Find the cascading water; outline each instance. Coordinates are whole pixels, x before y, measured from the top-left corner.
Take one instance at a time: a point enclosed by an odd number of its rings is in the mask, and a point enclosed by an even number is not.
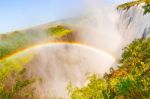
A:
[[[79,22],[74,23],[74,25],[78,31],[75,36],[76,40],[81,43],[86,45],[59,44],[53,44],[42,46],[36,49],[37,53],[36,57],[31,63],[27,64],[29,76],[30,75],[40,76],[43,80],[42,83],[37,86],[36,94],[39,96],[39,99],[45,99],[45,96],[49,97],[53,99],[62,96],[68,99],[65,89],[69,81],[73,82],[75,85],[79,86],[84,85],[87,73],[96,73],[102,75],[109,70],[113,63],[116,63],[115,58],[116,58],[120,57],[121,51],[122,48],[131,42],[136,38],[140,38],[144,35],[147,35],[147,31],[146,28],[150,25],[149,21],[149,15],[143,16],[141,8],[135,7],[127,11],[122,11],[119,18],[116,10],[110,8],[106,8],[109,6],[103,6],[95,5],[98,3],[93,3],[88,9],[90,14],[83,20]],[[86,46],[87,45],[97,48],[97,50]],[[105,51],[106,53],[102,52]]]
[[[67,94],[65,90],[66,86],[69,81],[73,82],[75,85],[80,86],[84,85],[87,73],[96,73],[102,75],[109,70],[110,67],[115,63],[117,58],[119,58],[121,53],[121,49],[132,41],[136,38],[144,37],[147,36],[148,30],[147,28],[150,26],[150,16],[148,15],[143,16],[143,12],[139,7],[135,7],[127,11],[122,11],[119,16],[115,8],[109,5],[107,5],[101,2],[99,4],[98,0],[87,0],[89,1],[87,5],[86,14],[88,16],[77,22],[71,23],[77,31],[74,36],[77,42],[82,43],[80,44],[47,44],[29,49],[29,51],[32,51],[36,53],[35,58],[29,63],[25,66],[28,70],[27,74],[30,76],[38,76],[42,78],[42,82],[36,86],[35,95],[40,99],[44,99],[47,97],[51,99],[56,99],[61,96],[68,98]]]
[[[35,91],[38,96],[39,99],[45,99],[45,97],[49,97],[52,99],[57,99],[61,96],[67,99],[69,98],[65,89],[67,87],[67,83],[71,81],[74,85],[81,86],[85,85],[86,78],[88,73],[96,73],[101,75],[102,77],[105,72],[109,71],[109,69],[116,61],[116,57],[119,57],[118,53],[116,53],[122,41],[122,37],[119,33],[116,26],[118,16],[114,9],[108,8],[106,6],[102,6],[104,4],[100,4],[101,6],[95,4],[98,4],[94,1],[96,3],[92,3],[92,7],[88,2],[86,11],[88,16],[84,19],[74,23],[71,23],[77,32],[75,33],[74,37],[76,41],[84,45],[60,44],[48,45],[38,48],[37,53],[37,54],[34,60],[29,63],[26,67],[28,67],[28,73],[31,77],[31,75],[40,76],[42,79],[42,83],[41,83],[36,87],[36,91]],[[87,47],[87,46],[91,46],[92,47]]]
[[[118,27],[119,26],[120,33],[121,33],[123,38],[126,43],[125,44],[129,43],[135,39],[136,38],[141,38],[149,36],[150,29],[149,31],[150,23],[150,16],[149,14],[143,15],[143,8],[142,10],[141,6],[135,6],[131,8],[130,9],[125,11],[121,11],[120,16],[119,23]]]

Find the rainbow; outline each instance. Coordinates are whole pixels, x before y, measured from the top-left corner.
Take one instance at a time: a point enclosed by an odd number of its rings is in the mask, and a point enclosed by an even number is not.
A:
[[[36,49],[46,46],[50,46],[61,45],[72,45],[86,48],[91,50],[97,53],[102,54],[105,56],[110,58],[115,61],[116,58],[113,56],[101,50],[97,49],[94,47],[79,43],[75,42],[46,42],[44,43],[36,44],[25,48],[17,51],[1,59],[0,58],[0,62],[15,56],[16,55],[18,55],[22,53],[23,52],[25,52]]]

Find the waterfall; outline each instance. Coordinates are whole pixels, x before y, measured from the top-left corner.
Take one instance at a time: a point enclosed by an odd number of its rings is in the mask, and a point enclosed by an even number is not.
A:
[[[75,35],[76,41],[83,45],[65,44],[58,44],[48,45],[42,46],[36,49],[37,53],[36,57],[31,63],[27,64],[29,75],[38,75],[43,79],[42,83],[37,86],[36,93],[40,99],[44,99],[45,97],[49,97],[53,99],[62,96],[65,98],[69,98],[65,89],[69,81],[78,86],[83,86],[86,80],[86,74],[91,73],[96,73],[102,75],[106,72],[108,72],[110,67],[115,63],[116,63],[122,52],[123,47],[128,46],[126,45],[130,43],[136,38],[144,38],[148,36],[149,29],[150,23],[150,16],[148,15],[143,16],[143,10],[139,6],[131,8],[127,11],[123,11],[117,12],[117,10],[104,4],[97,5],[97,3],[92,3],[87,9],[88,13],[86,14],[87,16],[78,21],[71,23],[77,31]],[[93,50],[93,48],[96,49],[97,50]]]
[[[29,51],[35,53],[35,57],[32,61],[25,65],[25,68],[27,68],[27,76],[36,76],[41,77],[42,81],[36,85],[35,91],[34,95],[41,99],[57,99],[62,96],[66,99],[70,98],[68,97],[66,89],[68,82],[71,82],[77,86],[81,86],[85,85],[87,74],[92,73],[96,73],[102,76],[106,72],[108,72],[110,67],[114,67],[121,55],[122,49],[130,43],[137,38],[145,38],[149,36],[150,30],[150,14],[143,15],[143,10],[140,6],[136,6],[126,11],[117,11],[114,5],[105,4],[102,0],[86,0],[87,8],[85,10],[86,14],[80,16],[79,20],[70,21],[66,21],[67,24],[72,27],[75,31],[74,35],[73,35],[75,39],[75,43],[78,42],[78,44],[73,44],[68,42],[66,43],[52,43],[40,45],[28,48],[27,52]],[[44,31],[39,31],[42,32]]]
[[[149,14],[143,15],[143,8],[142,10],[141,6],[135,6],[131,8],[130,9],[125,11],[121,11],[120,14],[119,25],[118,25],[121,35],[122,33],[123,38],[126,43],[125,44],[131,43],[131,41],[132,41],[136,38],[148,37],[150,32],[150,16]]]

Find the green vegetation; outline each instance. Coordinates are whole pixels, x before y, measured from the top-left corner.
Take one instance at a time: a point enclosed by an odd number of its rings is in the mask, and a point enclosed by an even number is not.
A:
[[[144,12],[144,14],[150,13],[150,0],[136,0],[134,1],[125,3],[118,6],[117,9],[122,10],[128,9],[132,7],[137,5],[144,4],[143,6]]]
[[[57,25],[59,26],[49,28],[47,31],[48,31],[48,34],[49,32],[51,36],[54,37],[59,38],[67,35],[71,33],[73,31],[64,27],[65,26]]]
[[[62,26],[58,25],[60,26],[52,27],[51,27],[46,30],[41,32],[35,31],[31,31],[27,32],[23,31],[18,31],[12,32],[14,33],[0,35],[0,59],[17,51],[28,47],[36,44],[43,43],[49,41],[53,41],[53,39],[58,38],[60,38],[61,40],[62,37],[67,35],[71,33],[72,32],[71,30],[66,28],[67,27]]]
[[[67,88],[70,98],[75,99],[150,99],[150,38],[144,38],[142,39],[136,39],[129,45],[123,49],[123,53],[118,65],[118,69],[110,68],[110,73],[106,73],[102,78],[97,74],[93,74],[88,76],[87,81],[88,82],[85,86],[79,87],[75,86],[70,82]],[[16,31],[12,33],[0,35],[0,99],[34,99],[34,87],[32,86],[38,79],[34,77],[30,77],[26,76],[27,70],[24,66],[33,59],[34,55],[30,53],[23,53],[12,56],[6,59],[3,58],[17,51],[39,43],[50,41],[55,41],[54,39],[62,38],[72,33],[72,31],[64,26],[59,25],[54,27],[50,27],[41,32],[31,31]],[[144,14],[150,13],[150,0],[137,0],[135,1],[126,3],[118,6],[118,8],[123,10],[128,9],[136,5],[143,4]]]
[[[30,45],[30,43],[31,45],[33,41],[37,38],[38,38],[38,35],[33,35],[28,33],[18,32],[20,31],[16,31],[12,33],[4,36],[4,38],[2,35],[2,40],[0,42],[0,58],[4,57],[12,53],[17,51],[18,50],[22,49]]]
[[[19,55],[13,56],[8,59],[1,61],[0,62],[0,99],[31,99],[33,94],[33,88],[31,86],[36,80],[36,78],[32,78],[32,77],[30,78],[26,76],[26,70],[24,66],[26,64],[32,60],[33,56],[31,53],[21,53],[21,55]]]
[[[115,70],[112,68],[110,69],[110,73],[106,73],[103,78],[102,78],[95,74],[93,76],[89,76],[88,80],[89,82],[87,85],[80,88],[81,87],[76,87],[71,84],[69,84],[68,89],[69,94],[72,99],[149,99],[150,97],[150,72],[150,38],[146,39],[138,39],[132,42],[129,46],[125,48],[117,70]]]
[[[28,47],[34,45],[41,43],[43,43],[49,41],[54,41],[52,40],[56,38],[58,39],[70,34],[72,31],[69,29],[63,26],[60,25],[55,27],[50,27],[44,31],[43,32],[29,31],[16,31],[9,34],[4,34],[0,35],[0,78],[0,99],[32,99],[36,97],[35,95],[34,97],[34,89],[33,85],[38,79],[39,78],[32,77],[28,77],[26,74],[27,70],[25,67],[26,64],[30,62],[33,58],[33,53],[31,53],[21,52],[21,53],[9,56],[11,54],[18,51]],[[9,58],[5,58],[8,54]]]

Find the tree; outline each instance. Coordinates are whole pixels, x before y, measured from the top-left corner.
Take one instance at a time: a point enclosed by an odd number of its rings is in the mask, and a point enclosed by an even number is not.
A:
[[[89,78],[88,79],[89,83],[85,86],[81,87],[77,87],[67,86],[70,88],[69,93],[71,98],[74,99],[149,99],[150,97],[150,72],[150,38],[144,39],[138,39],[134,40],[131,44],[124,48],[124,52],[123,52],[122,56],[118,65],[119,66],[117,70],[115,70],[112,68],[109,70],[111,71],[109,74],[105,74],[103,78],[95,74]]]
[[[10,58],[3,60],[0,61],[0,99],[33,99],[33,87],[31,85],[36,81],[39,79],[36,77],[29,77],[25,74],[27,73],[25,68],[24,65],[28,63],[32,60],[34,55],[33,55],[30,53],[24,53],[22,54],[18,57],[17,55],[13,57],[12,55]]]

